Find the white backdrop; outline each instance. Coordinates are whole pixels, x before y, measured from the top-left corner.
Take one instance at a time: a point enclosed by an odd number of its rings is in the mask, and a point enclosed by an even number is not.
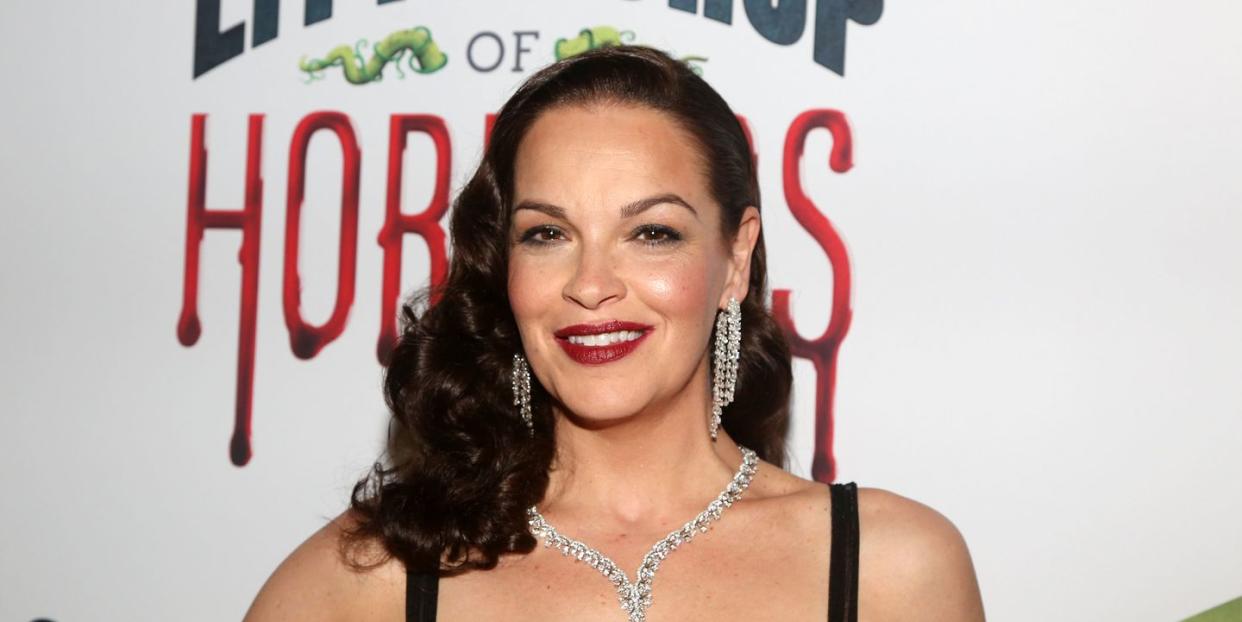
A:
[[[704,58],[703,74],[750,123],[760,158],[772,286],[791,289],[799,334],[812,338],[827,326],[832,272],[820,248],[789,214],[780,185],[781,148],[789,122],[805,109],[833,108],[846,114],[854,139],[854,168],[843,175],[827,170],[828,133],[812,133],[800,168],[808,193],[846,241],[854,283],[852,324],[840,352],[835,404],[838,479],[894,491],[935,507],[957,524],[970,545],[990,620],[1176,620],[1242,594],[1242,393],[1242,244],[1242,72],[1241,5],[1224,1],[889,2],[875,25],[848,24],[844,77],[812,62],[813,21],[792,47],[767,42],[749,23],[739,2],[730,26],[650,0],[337,3],[330,20],[304,27],[302,3],[283,3],[277,38],[251,49],[251,3],[224,1],[220,28],[247,21],[245,53],[193,79],[194,5],[146,0],[127,3],[4,3],[0,8],[0,50],[7,61],[0,130],[1,229],[0,390],[0,620],[238,620],[276,563],[345,504],[350,485],[377,456],[386,419],[376,358],[382,253],[375,239],[383,219],[390,114],[438,114],[452,134],[454,193],[478,160],[484,120],[532,70],[551,60],[554,41],[598,24],[633,30],[638,42]],[[299,120],[317,109],[347,113],[362,151],[356,293],[344,334],[309,361],[293,357],[281,311],[288,145]],[[262,234],[253,407],[254,458],[241,469],[229,462],[238,350],[239,232],[208,229],[203,242],[199,308],[204,334],[191,349],[179,344],[175,329],[181,306],[191,117],[207,113],[207,207],[243,207],[247,114],[264,113]],[[302,311],[313,324],[326,320],[335,300],[341,154],[326,132],[311,141],[301,232]],[[450,60],[439,72],[354,86],[336,69],[305,85],[297,59],[418,25],[427,26]],[[799,360],[791,471],[809,474],[815,373]],[[431,194],[431,142],[415,134],[405,155],[405,212],[421,210]],[[481,30],[499,33],[509,55],[494,73],[471,69],[465,46]],[[406,235],[403,292],[428,279],[426,246]],[[513,31],[539,31],[520,71],[513,71]]]

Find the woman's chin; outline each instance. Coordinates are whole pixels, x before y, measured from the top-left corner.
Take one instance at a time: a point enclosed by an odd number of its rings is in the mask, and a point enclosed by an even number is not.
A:
[[[578,410],[567,409],[563,411],[564,417],[575,427],[592,430],[602,430],[625,424],[633,420],[637,407],[619,406],[615,408],[603,408],[597,403]]]

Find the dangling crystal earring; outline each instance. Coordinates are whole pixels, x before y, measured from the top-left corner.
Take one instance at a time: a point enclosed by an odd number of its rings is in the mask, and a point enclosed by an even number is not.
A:
[[[741,315],[740,304],[732,295],[726,309],[719,312],[717,316],[713,366],[714,372],[712,417],[709,426],[710,436],[714,441],[717,437],[717,432],[721,422],[723,407],[733,402],[736,383],[738,366],[740,355],[741,327]]]
[[[530,404],[530,376],[529,369],[525,360],[520,354],[514,354],[513,361],[513,368],[511,376],[511,382],[514,395],[513,405],[520,406],[520,413],[529,433],[533,438],[533,419]]]

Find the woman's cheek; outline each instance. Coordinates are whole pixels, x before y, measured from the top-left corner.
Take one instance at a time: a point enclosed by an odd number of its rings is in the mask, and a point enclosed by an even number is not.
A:
[[[706,267],[696,260],[666,265],[657,270],[651,270],[644,273],[637,285],[643,289],[646,298],[659,306],[661,311],[668,315],[677,315],[690,314],[696,317],[701,314],[707,296],[711,278]]]
[[[539,288],[546,289],[549,284],[546,278],[541,278],[540,274],[547,271],[525,257],[515,256],[511,257],[508,284],[508,292],[512,309],[519,323],[529,320],[531,315],[536,315],[540,306],[540,301],[547,294]]]

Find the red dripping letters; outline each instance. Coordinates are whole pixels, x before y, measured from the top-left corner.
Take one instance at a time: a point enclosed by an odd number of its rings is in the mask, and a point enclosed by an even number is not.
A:
[[[283,309],[293,355],[308,360],[343,334],[355,292],[361,153],[349,116],[336,111],[315,111],[303,118],[295,128],[289,148],[283,281]],[[234,465],[244,466],[252,456],[251,439],[263,183],[261,167],[263,114],[249,115],[244,206],[235,210],[206,208],[207,149],[205,143],[206,114],[192,115],[183,299],[176,332],[181,344],[192,347],[203,333],[198,312],[199,253],[205,229],[241,229],[242,237],[238,258],[242,271],[234,423],[229,455]],[[448,273],[446,235],[440,221],[448,211],[451,158],[451,138],[443,119],[435,115],[395,114],[390,117],[384,222],[376,238],[384,256],[376,359],[383,365],[397,340],[397,315],[404,236],[412,233],[422,238],[428,248],[431,284],[440,284]],[[822,482],[834,481],[832,401],[838,349],[850,325],[850,267],[844,243],[832,224],[805,194],[798,169],[808,133],[821,127],[829,131],[833,140],[828,162],[830,170],[843,174],[852,166],[851,132],[842,112],[819,108],[800,114],[788,128],[782,156],[782,184],[790,213],[821,247],[832,269],[832,308],[827,330],[814,340],[801,337],[793,326],[789,289],[773,289],[772,312],[789,340],[794,356],[812,361],[816,372],[815,425],[812,476]],[[326,130],[337,136],[342,152],[342,187],[336,300],[330,317],[320,326],[311,325],[301,316],[301,279],[298,269],[300,221],[305,186],[307,149],[312,134]],[[435,148],[434,187],[429,204],[417,213],[402,212],[403,159],[409,134],[427,134]],[[485,141],[489,139],[495,116],[489,113],[484,120]],[[739,117],[749,140],[752,134],[745,118]]]

